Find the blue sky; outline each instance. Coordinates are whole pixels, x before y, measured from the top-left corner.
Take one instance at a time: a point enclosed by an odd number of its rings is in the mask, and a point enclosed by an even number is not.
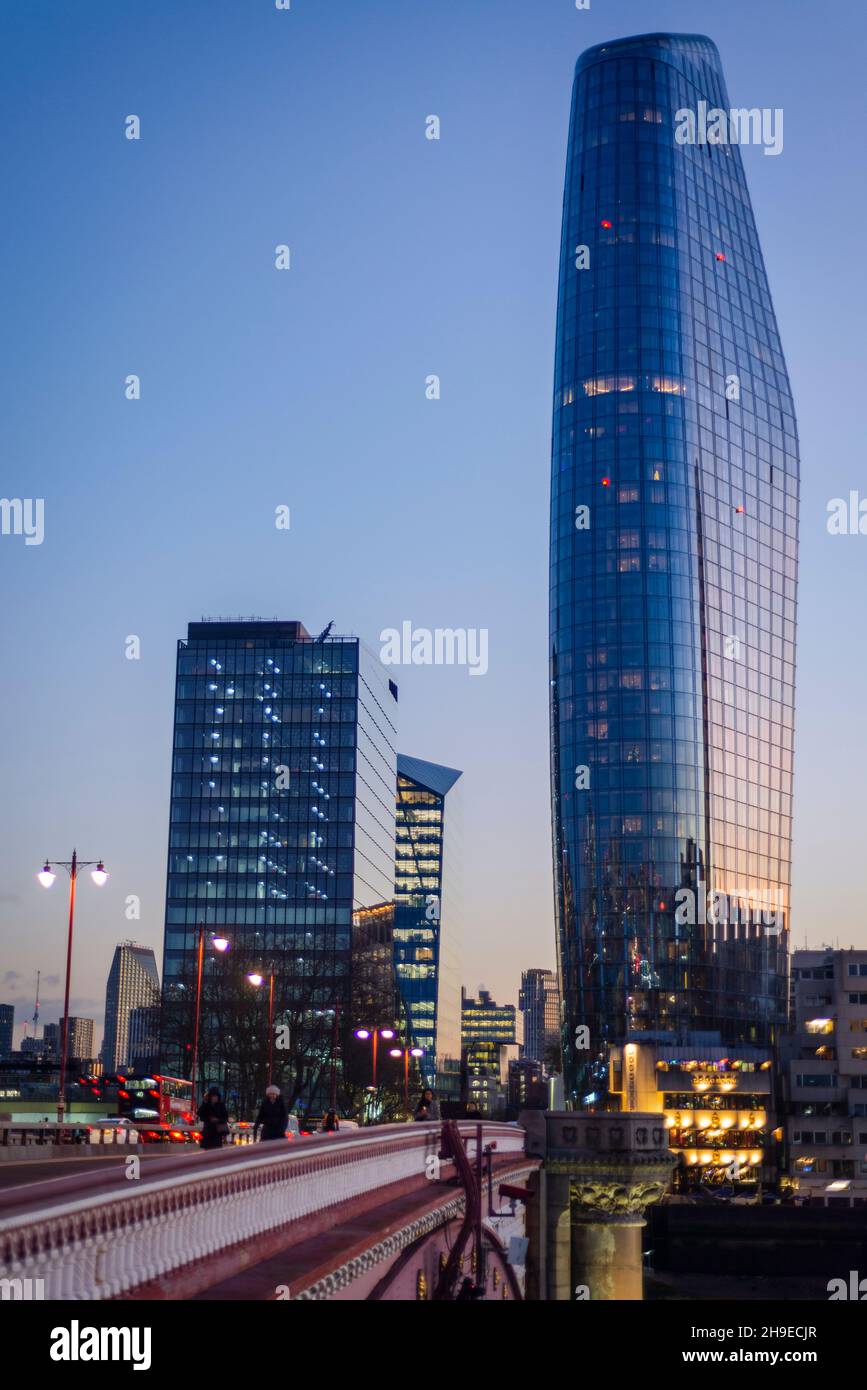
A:
[[[7,209],[0,230],[5,325],[0,393],[4,495],[45,498],[45,543],[0,536],[4,668],[0,763],[7,812],[0,847],[0,999],[30,1014],[36,969],[44,971],[43,1020],[60,1014],[65,884],[43,895],[32,877],[42,855],[105,857],[113,878],[102,892],[82,883],[72,1011],[100,1017],[113,944],[128,934],[161,950],[175,640],[202,614],[278,615],[361,635],[376,649],[383,627],[487,627],[490,671],[479,679],[456,667],[400,669],[402,750],[464,769],[465,982],[514,1000],[521,967],[553,964],[547,736],[547,526],[554,313],[567,124],[574,59],[593,42],[652,29],[707,32],[719,45],[734,104],[785,109],[785,149],[777,159],[747,148],[745,162],[798,407],[803,473],[793,928],[796,942],[867,945],[860,885],[867,689],[862,601],[867,539],[826,534],[827,500],[867,486],[863,455],[863,10],[843,0],[728,0],[724,6],[673,0],[593,0],[587,12],[564,0],[295,0],[287,13],[268,0],[6,0],[0,7],[0,121]],[[276,244],[291,246],[291,271],[274,270]],[[127,374],[141,376],[142,400],[124,399]],[[141,921],[124,920],[126,895],[141,897]],[[273,527],[278,504],[291,506],[291,531]],[[141,637],[141,661],[125,660],[124,638]],[[126,115],[141,117],[141,140],[124,139]],[[425,377],[441,376],[441,400],[425,400]],[[440,142],[423,137],[428,114],[441,117]]]

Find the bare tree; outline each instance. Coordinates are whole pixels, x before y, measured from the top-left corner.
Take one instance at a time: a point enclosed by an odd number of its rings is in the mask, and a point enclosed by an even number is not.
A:
[[[240,1117],[252,1117],[268,1082],[270,1054],[272,1081],[281,1088],[289,1108],[330,1088],[330,1075],[339,1047],[339,993],[346,979],[336,975],[334,954],[312,950],[290,955],[280,953],[274,964],[272,1035],[269,1040],[270,968],[240,951],[211,961],[203,978],[200,1017],[197,1092],[200,1097],[207,1085],[219,1085]],[[195,965],[194,961],[164,999],[161,1056],[189,1075],[195,1022]],[[263,976],[263,985],[255,989],[248,976],[256,971]]]

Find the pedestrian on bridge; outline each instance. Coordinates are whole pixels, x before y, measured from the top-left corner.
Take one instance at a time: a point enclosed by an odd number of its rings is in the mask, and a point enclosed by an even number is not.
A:
[[[437,1120],[441,1119],[439,1102],[435,1099],[433,1091],[429,1086],[424,1090],[416,1108],[414,1115],[415,1120]]]
[[[214,1149],[222,1147],[224,1139],[228,1132],[228,1112],[217,1087],[210,1087],[197,1113],[202,1126],[202,1134],[200,1145],[202,1149]]]
[[[263,1141],[284,1139],[288,1123],[288,1114],[286,1104],[278,1087],[272,1083],[266,1089],[254,1126],[254,1142],[261,1126],[261,1137]]]

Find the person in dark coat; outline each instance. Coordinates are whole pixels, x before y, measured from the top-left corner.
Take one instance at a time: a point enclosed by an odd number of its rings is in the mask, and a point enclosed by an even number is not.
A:
[[[326,1112],[323,1119],[322,1127],[322,1131],[328,1133],[338,1132],[339,1128],[339,1121],[335,1110],[330,1108]]]
[[[288,1123],[288,1114],[286,1105],[278,1087],[272,1084],[267,1087],[254,1126],[254,1141],[261,1126],[261,1137],[263,1141],[284,1139]]]
[[[432,1089],[427,1086],[423,1092],[416,1109],[414,1118],[418,1120],[423,1119],[440,1120],[440,1104],[435,1098]]]
[[[228,1131],[228,1112],[218,1088],[211,1086],[197,1112],[202,1128],[202,1134],[200,1145],[201,1149],[214,1149],[222,1147],[224,1138]]]

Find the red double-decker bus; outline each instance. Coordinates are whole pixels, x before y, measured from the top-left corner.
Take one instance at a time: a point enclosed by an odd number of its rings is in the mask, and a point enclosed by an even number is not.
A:
[[[192,1110],[192,1085],[190,1080],[162,1075],[137,1076],[127,1073],[88,1079],[93,1090],[99,1092],[102,1099],[116,1104],[117,1116],[127,1120],[138,1129],[143,1139],[147,1141],[164,1140],[178,1142],[194,1142],[199,1136]]]

